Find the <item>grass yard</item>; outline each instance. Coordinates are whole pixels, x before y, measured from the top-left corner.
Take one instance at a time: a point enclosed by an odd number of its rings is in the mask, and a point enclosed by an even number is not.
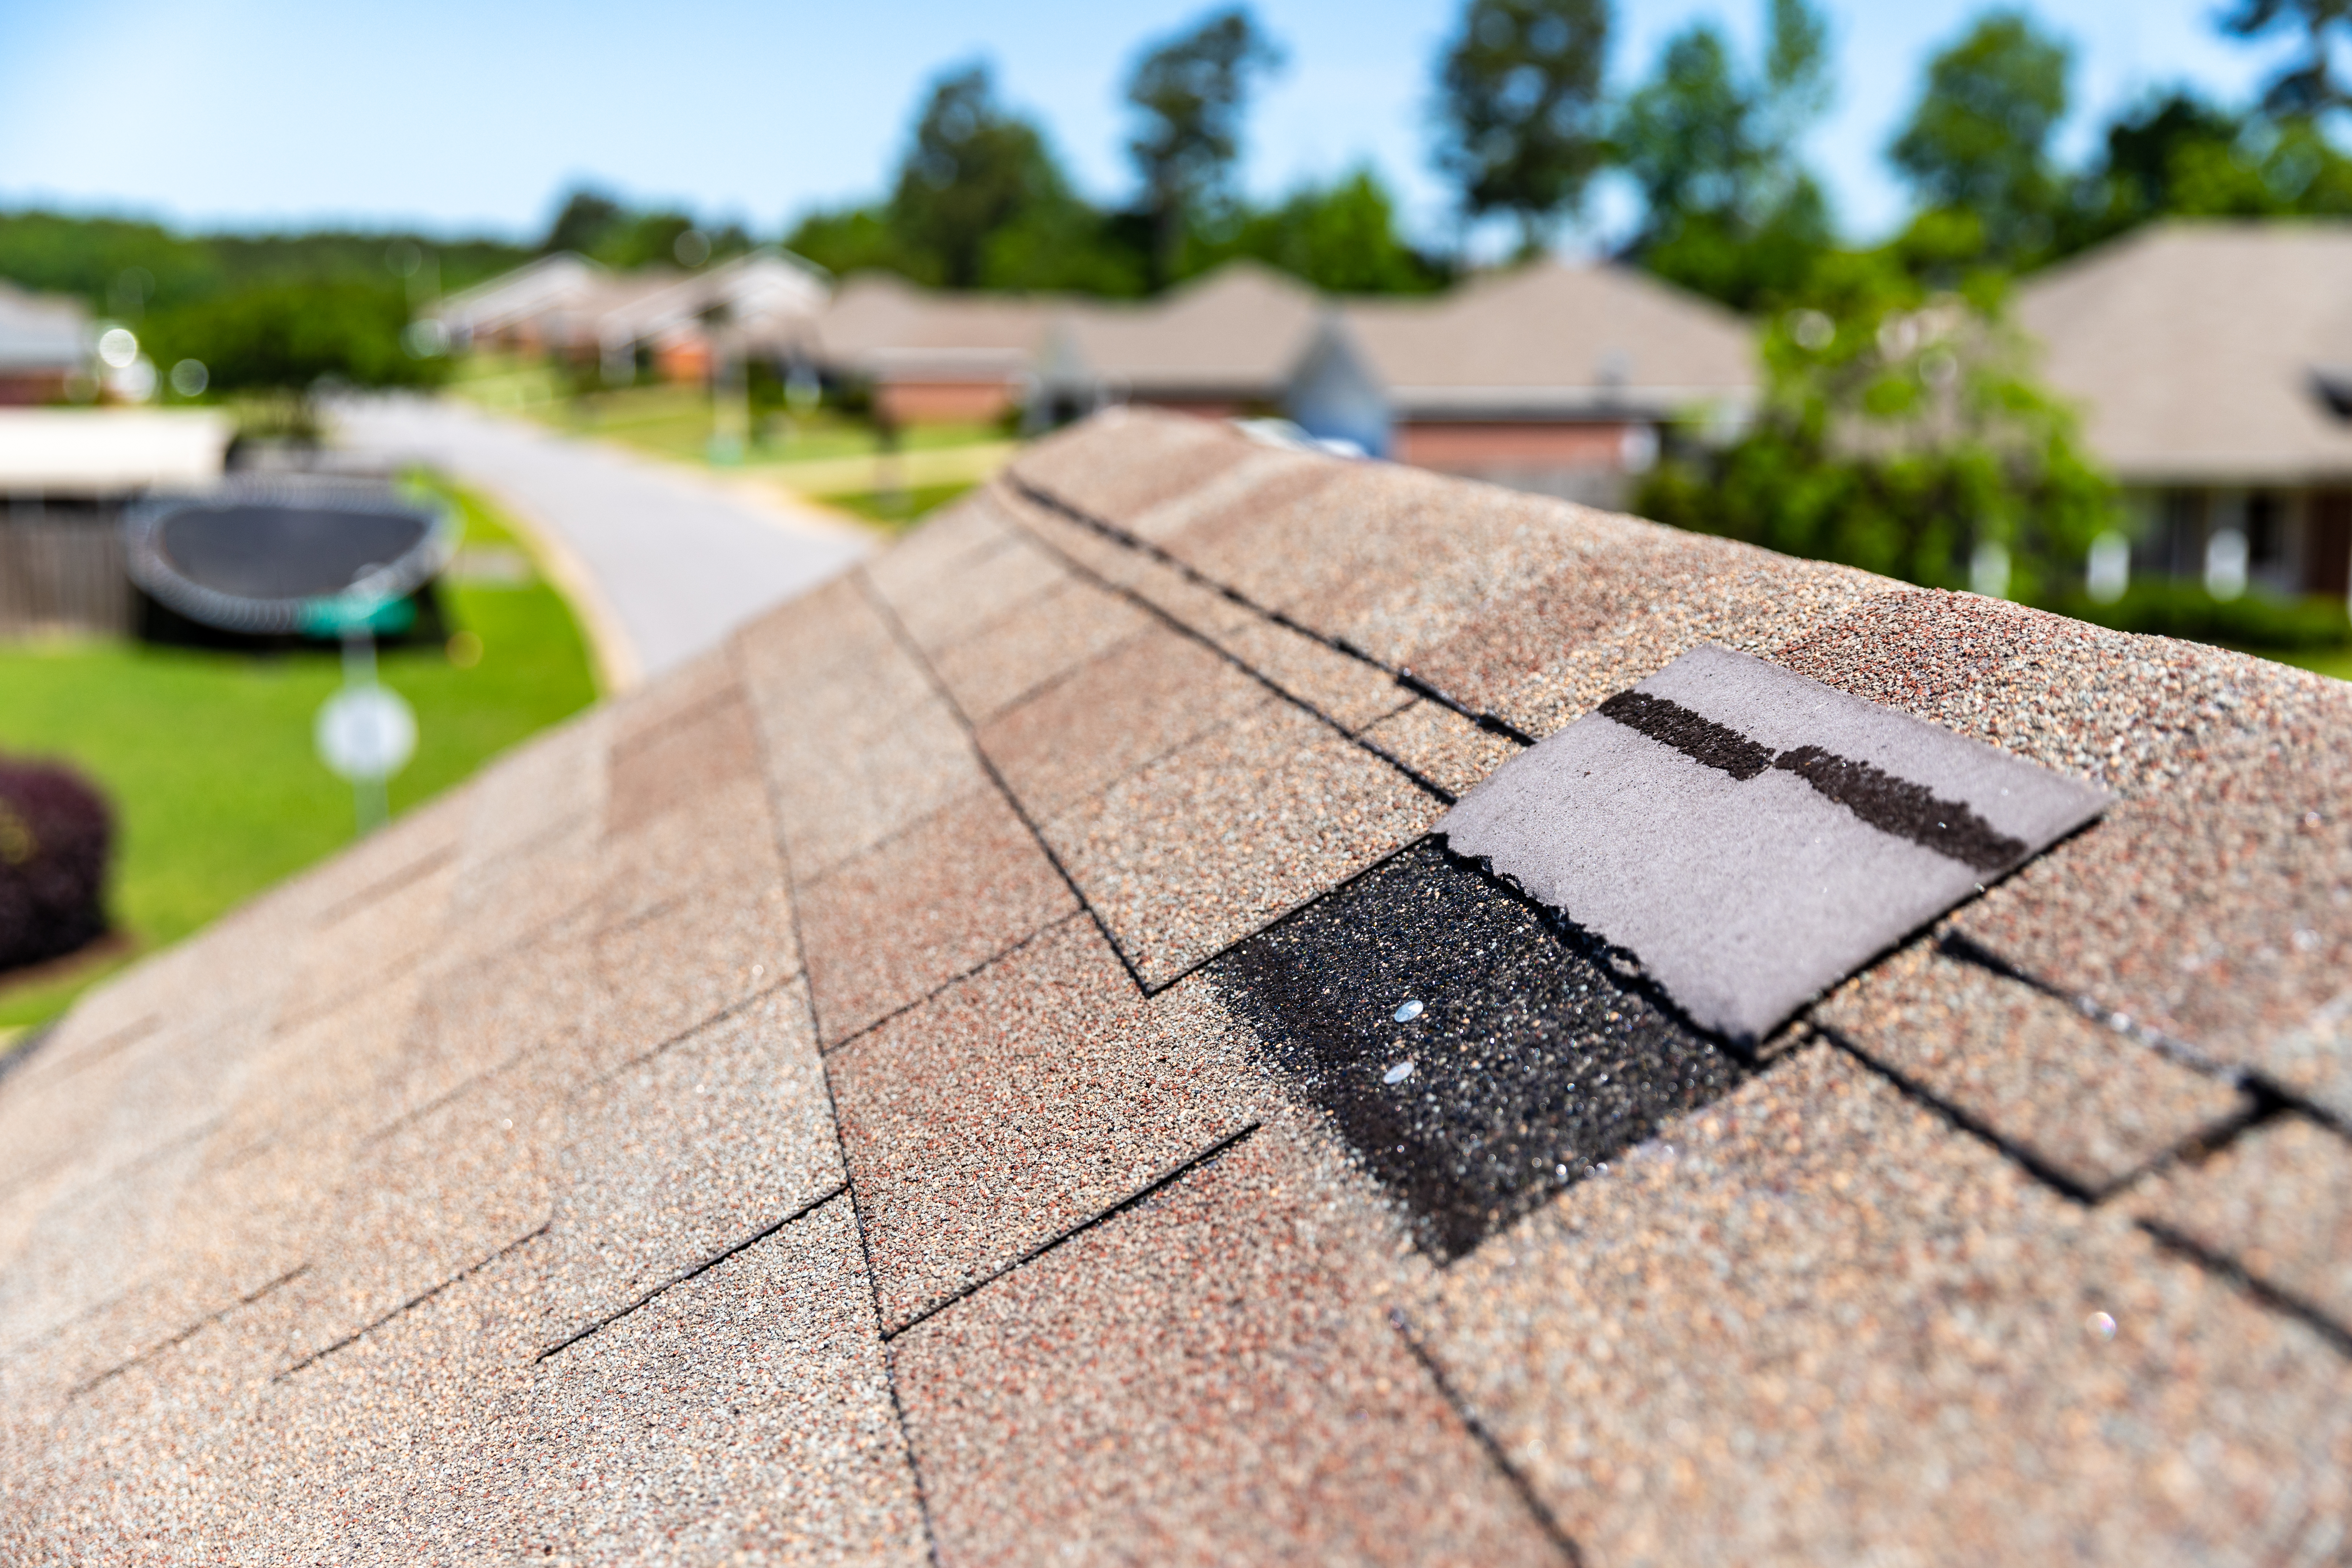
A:
[[[354,836],[353,793],[315,757],[312,718],[342,679],[338,650],[258,657],[161,648],[128,642],[74,641],[0,647],[0,752],[66,760],[97,781],[116,805],[119,827],[110,915],[131,940],[122,951],[28,984],[0,979],[0,1033],[55,1016],[82,989],[143,951],[189,934],[236,902],[350,843]],[[395,815],[468,777],[492,754],[592,702],[596,695],[588,650],[568,606],[541,575],[518,584],[444,581],[444,605],[454,628],[479,638],[479,661],[462,668],[441,646],[383,651],[378,675],[416,710],[418,752],[389,787]],[[466,546],[528,550],[477,497],[445,489],[466,520]]]
[[[2352,649],[2336,649],[2319,652],[2266,653],[2262,656],[2317,672],[2342,680],[2352,681]]]

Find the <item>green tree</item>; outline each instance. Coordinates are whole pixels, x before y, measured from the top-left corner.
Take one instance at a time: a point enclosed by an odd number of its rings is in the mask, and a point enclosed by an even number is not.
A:
[[[628,215],[620,202],[606,193],[591,187],[577,187],[567,195],[539,248],[543,253],[570,251],[586,255],[593,253],[609,233],[622,226]]]
[[[1151,281],[1156,289],[1175,278],[1190,228],[1211,208],[1230,198],[1232,169],[1239,155],[1242,125],[1254,81],[1281,65],[1282,53],[1242,5],[1213,13],[1194,26],[1151,47],[1139,60],[1128,82],[1127,98],[1140,123],[1129,146],[1142,188],[1142,207],[1152,222]]]
[[[1577,211],[1605,153],[1602,83],[1611,16],[1606,0],[1468,0],[1456,36],[1445,47],[1438,70],[1436,165],[1457,187],[1460,210],[1468,220],[1506,213],[1518,223],[1523,253],[1538,251],[1560,216]]]
[[[1201,259],[1203,268],[1234,257],[1251,257],[1303,279],[1318,289],[1336,293],[1425,292],[1443,286],[1449,277],[1444,267],[1412,248],[1397,233],[1394,199],[1370,166],[1362,166],[1329,184],[1302,186],[1276,206],[1247,216],[1224,243],[1206,249]]]
[[[446,361],[412,356],[402,337],[409,319],[404,290],[394,282],[328,279],[262,283],[155,314],[146,334],[158,364],[190,357],[205,364],[212,392],[262,394],[306,401],[323,382],[366,387],[421,386],[436,384],[446,373]]]
[[[1617,120],[1613,139],[1617,158],[1643,192],[1644,222],[1628,251],[1655,273],[1743,310],[1794,291],[1833,237],[1826,200],[1799,159],[1798,142],[1826,104],[1826,27],[1804,0],[1770,0],[1768,47],[1756,68],[1741,68],[1721,32],[1712,23],[1697,23],[1668,40],[1653,78],[1631,94]]]
[[[2332,60],[2337,46],[2352,41],[2352,0],[2239,0],[2235,7],[2217,19],[2225,34],[2250,40],[2288,32],[2301,34],[2300,52],[2267,84],[2263,101],[2267,111],[2283,116],[2314,116],[2345,107],[2348,97],[2335,74]]]
[[[1696,445],[1673,453],[1646,477],[1635,508],[1658,521],[1940,587],[1996,587],[2011,598],[2051,603],[2076,587],[2090,542],[2115,521],[2115,489],[2080,447],[2070,412],[2032,380],[2030,345],[2003,318],[1999,278],[1981,272],[1964,293],[1926,289],[1890,251],[1829,256],[1815,274],[1807,303],[1775,316],[1762,336],[1768,390],[1746,431],[1722,446]]]
[[[2049,142],[2066,109],[2070,55],[2065,46],[2042,33],[2022,11],[1994,11],[1980,16],[1959,40],[1932,58],[1922,95],[1906,127],[1890,147],[1888,155],[1910,183],[1923,209],[1966,212],[1979,220],[1989,256],[2013,264],[2029,261],[2051,245],[2063,186],[2051,161]]]
[[[1039,207],[1066,208],[1075,201],[1039,131],[999,102],[987,65],[975,63],[949,72],[936,80],[919,119],[888,207],[888,225],[908,253],[925,258],[940,283],[964,289],[985,282],[991,237]]]

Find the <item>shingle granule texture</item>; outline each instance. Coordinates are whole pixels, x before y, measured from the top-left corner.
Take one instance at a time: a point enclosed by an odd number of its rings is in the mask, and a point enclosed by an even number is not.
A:
[[[2085,1192],[2100,1193],[2247,1112],[2252,1102],[2231,1084],[2192,1070],[2134,1037],[2017,980],[2002,975],[1927,942],[1916,945],[1844,986],[1813,1012],[1813,1018],[1868,1058]]]
[[[2266,1123],[2222,1151],[2177,1166],[2132,1199],[2133,1209],[2164,1230],[2233,1263],[2263,1283],[2294,1297],[2352,1336],[2352,1145],[2340,1131],[2292,1114]]]
[[[1811,1563],[1902,1554],[1919,1560],[2274,1561],[2336,1551],[2352,1483],[2352,1367],[2312,1331],[2164,1253],[2118,1215],[2085,1211],[2050,1194],[1837,1052],[1814,1047],[1673,1128],[1442,1277],[1415,1319],[1436,1360],[1575,1538],[1606,1562]]]
[[[1247,1122],[1233,1083],[1232,1047],[1179,1026],[1199,1005],[1180,988],[1149,1003],[1140,995],[1093,926],[1081,916],[1066,920],[992,965],[838,1052],[831,1067],[845,1154],[859,1197],[885,1327],[892,1331],[1134,1194]]]
[[[943,1562],[1017,1563],[1055,1559],[1156,1563],[1559,1563],[1559,1555],[1388,1325],[1362,1258],[1374,1242],[1319,1196],[1305,1162],[1270,1128],[1136,1207],[909,1331],[893,1346],[903,1399]]]
[[[2352,1327],[2345,1273],[2352,973],[2352,689],[2237,655],[2121,635],[1382,463],[1348,462],[1137,408],[1050,436],[866,563],[740,628],[707,656],[521,744],[468,782],[100,984],[0,1066],[0,1563],[2326,1563],[2352,1546]],[[1444,811],[1709,642],[2110,793],[2110,813],[1885,952],[1753,1047],[1699,1032],[1657,976],[1432,838]],[[1788,782],[1832,795],[1856,783],[1816,757]],[[1667,713],[1677,759],[1719,742]]]
[[[1164,984],[1321,890],[1419,836],[1442,808],[1391,769],[1295,707],[1271,697],[1229,723],[1043,824],[1045,837],[1148,985]]]

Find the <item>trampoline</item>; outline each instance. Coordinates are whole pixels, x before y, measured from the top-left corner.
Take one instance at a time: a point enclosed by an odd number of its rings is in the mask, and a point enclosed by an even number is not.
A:
[[[403,605],[446,566],[457,541],[457,523],[446,506],[379,482],[300,476],[235,479],[203,494],[153,498],[135,505],[126,516],[129,574],[141,589],[178,615],[216,630],[260,636],[292,634],[328,636],[384,625],[384,613]]]

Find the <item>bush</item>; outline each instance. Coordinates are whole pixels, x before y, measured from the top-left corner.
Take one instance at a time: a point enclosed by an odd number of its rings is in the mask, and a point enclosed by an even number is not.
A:
[[[104,893],[113,836],[113,815],[100,794],[64,766],[0,760],[0,972],[70,953],[106,932]]]
[[[2344,601],[2328,595],[2293,599],[2251,588],[2231,600],[2215,599],[2200,583],[2156,579],[2136,581],[2120,599],[2102,605],[2079,593],[2061,598],[2050,606],[2070,616],[2120,630],[2232,646],[2260,651],[2308,652],[2352,646],[2352,622]]]

